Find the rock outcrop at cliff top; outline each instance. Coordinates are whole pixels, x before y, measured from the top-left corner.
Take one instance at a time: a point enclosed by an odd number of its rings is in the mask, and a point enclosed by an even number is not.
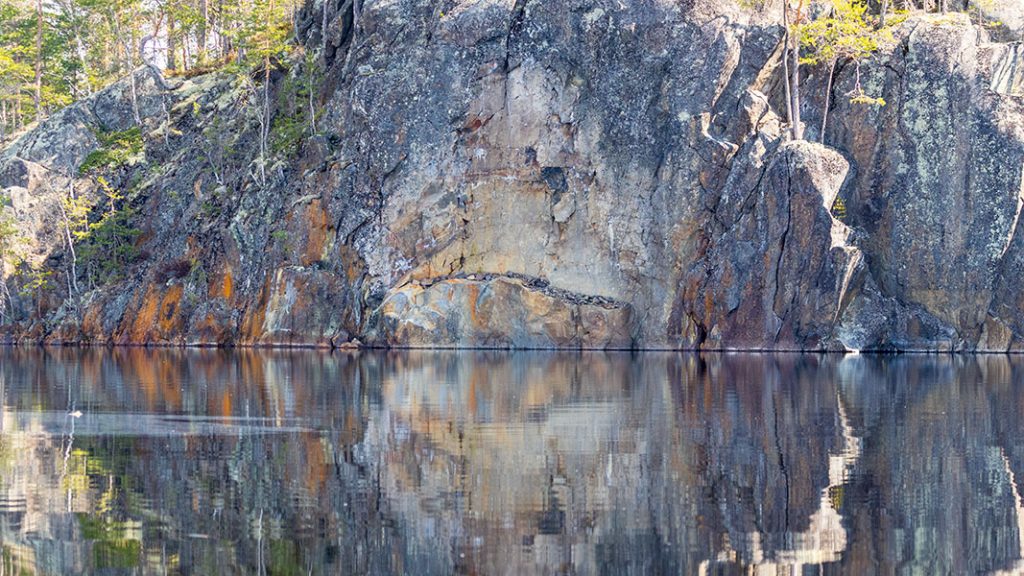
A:
[[[861,70],[865,89],[888,102],[883,108],[856,106],[834,97],[825,145],[783,142],[778,59],[781,26],[770,17],[716,1],[595,0],[367,2],[356,24],[349,3],[327,5],[310,3],[299,19],[299,34],[323,56],[317,135],[274,157],[265,182],[257,183],[255,121],[242,92],[214,74],[164,89],[142,70],[135,77],[146,157],[109,178],[131,193],[139,257],[98,286],[80,279],[78,294],[69,298],[68,253],[61,237],[58,200],[69,186],[95,194],[95,183],[74,170],[99,144],[93,132],[132,126],[134,110],[126,81],[69,108],[9,145],[0,156],[0,182],[32,241],[31,258],[59,272],[47,293],[12,290],[13,307],[3,327],[10,340],[95,343],[336,345],[355,338],[374,345],[417,346],[810,349],[1019,350],[1024,342],[1024,236],[1020,217],[1024,168],[1024,78],[1017,72],[1021,46],[995,42],[963,15],[915,16],[899,26],[896,43]],[[810,138],[817,139],[824,94],[822,70],[807,69],[804,110]],[[855,71],[840,67],[835,95],[850,91]],[[286,101],[288,81],[282,73],[275,81],[278,102]],[[839,196],[848,214],[839,222],[831,210]],[[8,265],[9,284],[24,285]]]

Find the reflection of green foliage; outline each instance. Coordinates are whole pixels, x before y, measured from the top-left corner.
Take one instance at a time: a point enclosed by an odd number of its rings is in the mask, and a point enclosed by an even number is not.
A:
[[[301,568],[302,564],[297,543],[290,540],[271,540],[269,546],[269,560],[268,573],[277,575],[290,576],[300,576],[304,573]]]
[[[131,522],[119,521],[108,518],[85,514],[78,514],[77,517],[83,538],[93,541],[93,556],[94,568],[101,569],[117,568],[122,569],[140,566],[142,555],[142,546],[140,541],[131,535],[132,526]]]
[[[72,452],[69,479],[72,485],[78,485],[85,491],[96,485],[95,480],[101,478],[105,481],[99,485],[107,487],[97,496],[92,512],[76,514],[82,538],[92,541],[93,569],[125,569],[140,566],[143,560],[142,532],[143,524],[137,518],[146,514],[145,506],[133,488],[133,479],[129,472],[134,446],[130,438],[105,439],[98,446],[90,439],[82,438],[79,447]],[[117,482],[107,482],[111,478],[116,478]]]
[[[133,127],[123,131],[99,132],[96,135],[102,146],[90,153],[79,167],[79,173],[84,175],[103,169],[115,169],[137,160],[141,155],[143,148],[141,132],[139,127]]]
[[[36,573],[33,566],[25,565],[16,555],[11,546],[7,545],[2,545],[2,554],[0,554],[0,573],[13,576],[30,576]]]
[[[845,494],[845,486],[840,485],[830,487],[828,495],[834,510],[841,510],[843,505]]]
[[[8,446],[1,434],[0,436],[0,487],[2,487],[6,484],[4,480],[5,476],[4,472],[10,471],[13,453]]]

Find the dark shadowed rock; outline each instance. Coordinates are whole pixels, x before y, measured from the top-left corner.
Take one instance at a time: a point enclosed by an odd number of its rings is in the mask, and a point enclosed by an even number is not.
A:
[[[808,142],[791,142],[781,146],[753,189],[728,190],[718,208],[727,220],[718,222],[724,227],[713,236],[707,255],[688,275],[680,304],[690,325],[684,335],[694,339],[688,345],[717,348],[843,349],[833,336],[835,326],[843,316],[848,288],[865,273],[861,251],[847,243],[852,231],[832,216],[831,208],[847,175],[849,164],[835,151]],[[842,343],[854,348],[871,338],[869,329],[865,335]]]

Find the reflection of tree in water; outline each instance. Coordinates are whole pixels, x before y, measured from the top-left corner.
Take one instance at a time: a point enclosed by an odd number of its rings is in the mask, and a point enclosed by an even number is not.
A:
[[[32,564],[50,573],[90,572],[108,567],[162,565],[200,573],[225,573],[235,566],[247,571],[281,573],[282,567],[323,565],[323,557],[355,558],[341,547],[357,548],[357,538],[325,540],[322,531],[341,533],[340,522],[358,529],[370,515],[367,510],[347,512],[340,503],[355,496],[339,480],[352,485],[366,481],[344,461],[344,447],[361,436],[360,412],[368,397],[353,398],[353,387],[336,385],[356,379],[358,366],[336,360],[322,365],[306,363],[299,369],[281,355],[243,355],[226,362],[222,355],[131,352],[121,357],[86,353],[83,362],[69,356],[79,371],[88,370],[83,396],[91,400],[79,422],[93,433],[76,437],[65,480],[60,480],[67,443],[63,431],[66,366],[61,366],[51,355],[29,364],[15,393],[29,409],[0,415],[0,439],[16,443],[22,456],[14,465],[23,470],[0,480],[0,494],[21,494],[20,511],[0,510],[0,539]],[[301,404],[303,411],[316,411],[318,427],[295,427],[303,413],[287,407]],[[288,388],[292,370],[326,384]],[[28,515],[31,526],[4,524],[8,518]],[[110,407],[131,413],[118,420],[103,412]],[[273,429],[279,425],[302,428],[302,432],[282,434]],[[15,364],[4,361],[0,370],[8,380]],[[108,426],[120,430],[116,435],[96,435]],[[162,420],[146,416],[153,412],[170,414]],[[59,558],[58,568],[41,568]],[[211,414],[195,421],[189,414]]]
[[[171,573],[604,573],[609,574],[791,572],[818,565],[827,573],[964,573],[1019,569],[1024,510],[1018,481],[1024,466],[1024,431],[1016,416],[1024,407],[1018,363],[1000,357],[971,360],[760,355],[707,356],[408,353],[349,355],[138,351],[3,351],[0,374],[0,540],[7,572],[19,564],[49,572],[82,573],[117,567],[170,568]],[[70,453],[67,432],[69,382],[76,382],[76,407],[82,411]]]

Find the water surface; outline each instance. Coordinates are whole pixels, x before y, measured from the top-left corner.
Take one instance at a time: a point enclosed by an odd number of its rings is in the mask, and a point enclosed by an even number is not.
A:
[[[351,353],[228,351],[1,349],[0,359],[0,573],[91,574],[771,574],[1011,573],[1024,569],[1024,507],[1019,479],[1024,472],[1024,358],[980,357],[431,352]]]

